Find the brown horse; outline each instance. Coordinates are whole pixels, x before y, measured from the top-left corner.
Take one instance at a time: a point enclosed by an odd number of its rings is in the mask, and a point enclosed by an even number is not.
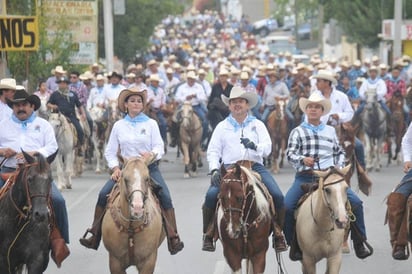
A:
[[[183,154],[185,167],[184,172],[184,178],[188,178],[191,176],[196,176],[196,173],[198,165],[199,156],[201,151],[201,147],[200,145],[203,131],[202,126],[200,119],[194,111],[190,102],[184,102],[182,106],[179,133],[180,148],[181,148]]]
[[[103,241],[105,246],[109,253],[109,258],[110,272],[113,274],[126,274],[125,270],[130,266],[135,265],[140,274],[150,274],[154,272],[157,256],[157,250],[165,238],[165,234],[162,223],[161,211],[158,203],[152,192],[150,185],[150,177],[147,165],[150,164],[150,160],[144,160],[141,158],[133,158],[124,161],[124,166],[120,180],[118,184],[120,195],[110,198],[107,211],[103,219],[102,228]]]
[[[248,273],[264,273],[266,253],[269,245],[268,237],[271,231],[271,213],[270,204],[259,183],[260,178],[257,177],[247,168],[236,163],[234,166],[227,169],[222,165],[221,172],[222,177],[217,214],[217,225],[220,239],[223,246],[223,252],[227,262],[234,273],[241,273],[241,263],[242,259],[247,259]]]
[[[277,98],[276,102],[276,110],[271,113],[268,118],[267,122],[267,126],[269,133],[271,137],[272,145],[272,152],[271,154],[273,162],[272,165],[272,172],[276,174],[279,172],[279,168],[283,168],[283,162],[287,144],[288,136],[288,125],[285,113],[285,109],[288,101],[288,99],[284,99]],[[279,154],[280,156],[280,160],[278,163]]]
[[[399,151],[400,153],[402,138],[406,129],[404,118],[404,110],[403,112],[404,98],[400,91],[396,91],[388,102],[387,101],[388,106],[392,113],[391,118],[391,123],[392,125],[390,130],[394,133],[395,145],[396,143],[395,153],[392,159],[392,151],[390,141],[388,144],[388,165],[391,161],[391,159],[396,160],[400,163],[400,159],[397,158]],[[390,138],[387,139],[390,140]]]
[[[300,88],[296,95],[291,99],[287,107],[293,116],[293,127],[295,127],[301,123],[304,114],[300,108],[299,106],[299,102],[300,98],[308,98],[310,93],[310,89],[309,91],[304,88]]]

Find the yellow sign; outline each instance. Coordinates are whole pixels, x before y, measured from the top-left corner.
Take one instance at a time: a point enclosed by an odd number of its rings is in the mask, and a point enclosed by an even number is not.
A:
[[[33,16],[7,16],[3,17],[0,17],[0,50],[11,51],[33,51],[38,50],[39,40],[38,22],[37,17]]]

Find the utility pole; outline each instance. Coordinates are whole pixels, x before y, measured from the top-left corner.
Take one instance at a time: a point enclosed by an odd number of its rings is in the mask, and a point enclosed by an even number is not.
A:
[[[113,71],[114,66],[113,59],[114,55],[113,50],[114,46],[113,45],[113,22],[112,1],[110,0],[103,0],[103,5],[104,27],[104,32],[105,48],[106,68],[108,72]]]
[[[395,0],[394,3],[395,3],[394,10],[394,27],[395,33],[394,31],[393,51],[393,62],[400,58],[402,53],[402,43],[401,36],[402,16],[402,0]]]
[[[265,18],[269,18],[270,16],[270,5],[269,0],[263,0],[264,2],[264,16]]]

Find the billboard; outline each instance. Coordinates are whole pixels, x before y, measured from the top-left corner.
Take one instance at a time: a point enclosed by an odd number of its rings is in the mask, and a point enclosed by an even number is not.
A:
[[[70,58],[70,62],[73,64],[84,64],[89,65],[95,63],[97,60],[98,38],[98,0],[42,0],[42,5],[43,15],[52,19],[47,29],[47,36],[51,39],[56,36],[56,33],[60,31],[58,27],[61,20],[68,26],[68,33],[73,44],[73,53]]]
[[[11,51],[33,51],[38,50],[39,41],[38,20],[36,16],[0,16],[0,50]]]

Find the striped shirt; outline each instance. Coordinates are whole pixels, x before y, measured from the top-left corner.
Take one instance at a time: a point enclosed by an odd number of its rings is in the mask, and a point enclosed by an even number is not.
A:
[[[306,157],[310,157],[319,158],[319,167],[316,162],[313,169],[326,169],[332,166],[336,166],[343,167],[345,158],[344,151],[339,144],[335,129],[330,126],[322,124],[317,127],[312,126],[305,122],[304,121],[301,125],[292,130],[289,136],[287,152],[287,159],[293,166],[297,172],[299,172],[312,169],[312,167],[308,167],[303,164],[303,159]]]

